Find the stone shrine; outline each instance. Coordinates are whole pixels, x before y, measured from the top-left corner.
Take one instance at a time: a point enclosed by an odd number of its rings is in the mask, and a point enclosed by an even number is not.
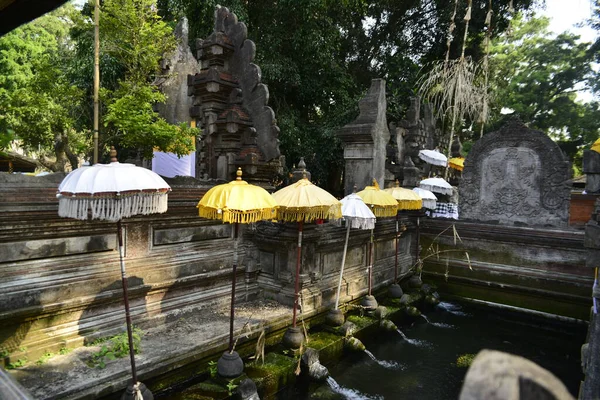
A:
[[[360,190],[371,184],[373,179],[383,183],[385,172],[386,146],[390,138],[390,133],[387,125],[386,114],[385,79],[373,79],[366,95],[359,103],[360,114],[357,119],[341,128],[337,133],[343,143],[345,164],[344,195],[352,193],[355,184]]]
[[[406,118],[398,123],[398,127],[393,123],[389,124],[392,129],[392,142],[389,150],[392,156],[387,158],[396,164],[387,163],[386,167],[394,176],[393,180],[397,179],[401,181],[403,187],[417,187],[419,182],[429,171],[430,166],[423,161],[418,157],[419,151],[425,149],[434,149],[437,144],[437,140],[439,135],[439,130],[436,130],[432,106],[424,103],[421,114],[421,102],[420,97],[410,97],[410,105],[406,113]]]
[[[236,15],[224,7],[218,7],[215,12],[215,31],[206,39],[196,39],[197,57],[200,61],[200,72],[193,75],[188,75],[188,95],[193,96],[193,105],[190,110],[191,116],[199,120],[202,131],[199,154],[198,175],[209,178],[227,180],[232,179],[237,168],[242,166],[245,180],[267,186],[283,171],[278,137],[279,131],[273,110],[267,106],[269,95],[268,89],[261,81],[261,72],[259,67],[253,63],[256,49],[254,43],[247,39],[247,26],[242,22],[238,22]]]
[[[543,132],[530,129],[520,122],[513,119],[497,131],[486,135],[474,144],[466,159],[459,190],[461,219],[479,221],[494,222],[505,225],[564,226],[568,225],[569,215],[570,183],[571,171],[570,164],[558,146]]]

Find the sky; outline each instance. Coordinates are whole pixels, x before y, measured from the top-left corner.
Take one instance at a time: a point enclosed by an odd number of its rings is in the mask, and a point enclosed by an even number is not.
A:
[[[581,36],[581,40],[587,42],[594,42],[597,36],[594,30],[590,27],[586,25],[586,21],[592,16],[593,12],[592,0],[545,0],[546,6],[538,12],[550,18],[550,30],[557,34],[561,33],[565,31],[570,31]],[[593,95],[588,91],[580,91],[577,95],[578,100],[585,102],[589,102],[593,99]]]
[[[594,40],[596,35],[593,29],[587,26],[581,27],[576,27],[577,24],[583,23],[592,16],[593,11],[592,0],[545,0],[546,4],[545,9],[541,9],[540,13],[551,18],[550,27],[551,30],[558,34],[568,30],[580,35],[582,40],[590,42]]]

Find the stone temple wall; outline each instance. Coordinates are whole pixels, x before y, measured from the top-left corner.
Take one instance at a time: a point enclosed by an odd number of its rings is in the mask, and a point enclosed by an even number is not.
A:
[[[0,174],[0,276],[0,350],[11,355],[0,359],[0,365],[25,357],[34,361],[46,352],[58,352],[62,347],[73,348],[100,337],[112,336],[124,329],[124,314],[118,254],[116,250],[116,224],[102,221],[81,221],[58,217],[56,191],[65,174],[54,174],[41,177]],[[172,188],[167,213],[125,219],[126,264],[133,324],[142,328],[176,321],[180,312],[227,305],[230,300],[233,248],[231,226],[198,217],[196,203],[211,186],[191,178],[176,178],[168,181]],[[273,298],[285,304],[292,305],[297,232],[296,226],[270,223],[242,226],[236,294],[238,301],[264,297]],[[331,307],[337,286],[345,229],[326,223],[322,225],[306,224],[301,275],[305,312],[319,313]],[[365,254],[369,233],[352,231],[341,301],[350,301],[366,293]],[[374,288],[389,284],[394,272],[394,221],[382,219],[376,229]],[[406,217],[400,221],[408,227],[400,243],[400,274],[405,273],[414,263],[414,223]]]
[[[61,347],[73,348],[95,338],[113,335],[124,328],[124,316],[120,271],[116,246],[116,224],[97,221],[81,221],[58,217],[56,191],[63,174],[34,177],[0,174],[0,185],[3,189],[0,195],[0,348],[10,353],[14,360],[24,356],[33,361],[47,351],[56,353]],[[124,220],[126,251],[126,262],[133,323],[138,326],[162,324],[171,316],[188,308],[211,307],[229,300],[233,251],[230,226],[199,218],[195,204],[210,187],[196,183],[192,185],[174,185],[170,196],[168,213]],[[236,279],[247,282],[239,290],[240,299],[256,297],[259,291],[256,281],[256,271],[241,267]],[[243,261],[247,248],[247,244],[240,246],[240,254]]]

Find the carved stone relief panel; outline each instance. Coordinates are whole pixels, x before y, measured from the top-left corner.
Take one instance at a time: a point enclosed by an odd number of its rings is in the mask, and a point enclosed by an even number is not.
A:
[[[515,224],[537,226],[563,226],[568,225],[570,192],[571,187],[569,181],[571,174],[570,164],[557,145],[545,133],[530,129],[518,121],[511,121],[495,132],[486,135],[475,144],[466,159],[462,180],[459,187],[461,219],[493,222],[510,225]]]

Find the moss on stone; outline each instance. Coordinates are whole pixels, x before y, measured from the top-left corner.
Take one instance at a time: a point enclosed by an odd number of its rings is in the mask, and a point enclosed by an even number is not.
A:
[[[262,361],[254,361],[246,365],[245,372],[255,383],[262,394],[263,398],[276,393],[282,388],[288,384],[293,376],[298,362],[293,358],[274,352],[266,354],[264,363]]]
[[[336,335],[332,333],[321,331],[322,332],[317,332],[309,335],[309,339],[306,345],[307,346],[319,351],[326,347],[331,345],[340,340],[341,340],[340,336]]]
[[[376,319],[366,316],[353,315],[349,315],[348,317],[347,315],[347,321],[349,321],[353,323],[357,326],[358,329],[362,329],[373,324],[377,322]]]

